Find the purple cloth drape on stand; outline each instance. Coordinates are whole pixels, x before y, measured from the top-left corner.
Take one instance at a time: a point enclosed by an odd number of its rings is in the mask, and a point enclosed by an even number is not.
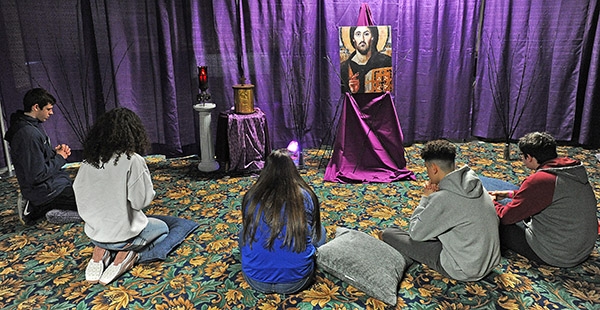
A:
[[[251,114],[242,114],[230,113],[228,117],[228,136],[229,158],[229,171],[237,170],[238,171],[252,171],[261,170],[264,166],[264,162],[271,149],[268,134],[267,120],[265,115],[260,109],[256,108],[256,112]]]
[[[400,125],[390,93],[383,94],[346,94],[333,152],[332,157],[328,163],[324,177],[324,181],[347,183],[392,182],[402,180],[416,180],[413,172],[407,169],[403,145],[403,136]]]
[[[359,15],[356,26],[370,26],[374,25],[374,23],[369,5],[367,3],[363,3],[360,8]]]

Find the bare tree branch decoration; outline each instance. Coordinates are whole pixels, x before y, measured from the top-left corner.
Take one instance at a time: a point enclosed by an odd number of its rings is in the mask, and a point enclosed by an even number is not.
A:
[[[543,77],[540,73],[542,69],[541,65],[544,58],[544,49],[540,46],[532,46],[532,42],[526,38],[522,40],[519,34],[515,42],[525,42],[524,52],[520,55],[518,49],[513,49],[509,52],[503,52],[499,57],[493,48],[488,48],[487,61],[488,81],[492,96],[494,108],[501,124],[504,136],[505,145],[503,154],[505,159],[510,159],[510,143],[521,121],[526,108],[532,103],[535,91]],[[488,38],[490,47],[493,46],[491,38]],[[516,89],[512,90],[512,85],[516,85]],[[536,58],[535,59],[531,68],[532,58]],[[524,63],[520,67],[518,63]]]
[[[123,54],[120,58],[115,69],[111,75],[109,72],[112,68],[108,66],[102,75],[103,78],[100,84],[101,89],[95,89],[98,94],[96,98],[92,97],[91,90],[96,86],[93,81],[91,65],[94,61],[89,53],[84,53],[83,57],[77,57],[75,64],[71,63],[64,55],[61,48],[55,43],[57,54],[59,73],[64,82],[67,91],[66,98],[62,93],[51,77],[51,71],[41,53],[39,53],[40,63],[53,92],[61,104],[57,105],[79,142],[83,144],[88,131],[93,123],[91,108],[100,104],[106,105],[106,98],[109,98],[114,92],[114,88],[116,81],[116,76],[132,44],[130,43]],[[66,68],[70,68],[75,65],[79,70],[77,76],[72,76]],[[38,51],[43,50],[38,41],[36,41]],[[111,50],[111,55],[114,54],[115,46]],[[34,77],[33,80],[40,84]],[[80,87],[75,88],[76,84]],[[77,46],[73,43],[73,47]]]
[[[314,70],[313,61],[315,54],[307,55],[307,52],[299,52],[300,50],[309,51],[313,51],[312,47],[306,45],[301,39],[299,34],[295,33],[292,38],[291,46],[288,53],[281,53],[283,78],[287,97],[288,105],[291,112],[292,130],[294,139],[299,143],[301,150],[304,144],[304,137],[311,129],[307,123],[312,95],[314,74],[312,74],[312,70]],[[303,161],[302,152],[300,152],[299,167],[303,167]],[[308,63],[305,61],[309,59]]]

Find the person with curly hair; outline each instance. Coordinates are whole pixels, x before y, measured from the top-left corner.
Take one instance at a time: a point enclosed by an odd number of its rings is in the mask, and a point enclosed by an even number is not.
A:
[[[301,176],[286,149],[274,150],[266,159],[265,166],[256,182],[243,197],[242,206],[242,228],[240,235],[242,274],[248,284],[256,290],[265,293],[291,294],[308,288],[314,279],[316,248],[325,243],[326,236],[325,229],[321,224],[319,202],[314,192]]]
[[[95,246],[92,257],[86,268],[86,280],[93,283],[108,284],[130,269],[137,262],[138,254],[149,250],[166,238],[169,232],[168,224],[158,219],[146,217],[142,209],[149,206],[155,195],[149,170],[143,157],[149,145],[147,134],[139,117],[127,108],[116,108],[101,116],[90,130],[84,142],[83,161],[73,184],[79,212],[85,223],[84,230]]]

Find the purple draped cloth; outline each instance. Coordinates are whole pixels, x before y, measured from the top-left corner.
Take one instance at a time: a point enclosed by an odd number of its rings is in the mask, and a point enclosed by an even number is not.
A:
[[[390,93],[373,94],[372,93],[351,95],[347,93],[343,104],[341,117],[337,133],[332,156],[327,166],[324,177],[325,181],[348,183],[391,182],[403,180],[416,180],[414,173],[406,168],[406,160],[404,155],[403,136],[400,125]]]
[[[225,132],[217,132],[217,145],[216,154],[218,160],[230,162],[228,171],[255,171],[262,170],[267,155],[271,152],[271,148],[266,115],[259,109],[255,107],[255,112],[251,114],[237,114],[230,110],[221,114],[227,121]],[[222,143],[226,140],[226,146]],[[222,122],[220,117],[219,122]]]
[[[359,11],[359,15],[356,26],[373,26],[374,24],[371,11],[369,5],[366,3],[362,3]]]

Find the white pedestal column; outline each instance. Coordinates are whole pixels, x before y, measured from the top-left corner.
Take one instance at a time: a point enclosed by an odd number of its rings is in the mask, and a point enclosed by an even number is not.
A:
[[[219,163],[215,160],[214,147],[211,137],[211,116],[212,110],[217,106],[213,103],[206,103],[202,104],[196,104],[192,107],[199,113],[199,132],[200,142],[201,160],[198,166],[198,170],[205,172],[211,172],[219,169]]]

